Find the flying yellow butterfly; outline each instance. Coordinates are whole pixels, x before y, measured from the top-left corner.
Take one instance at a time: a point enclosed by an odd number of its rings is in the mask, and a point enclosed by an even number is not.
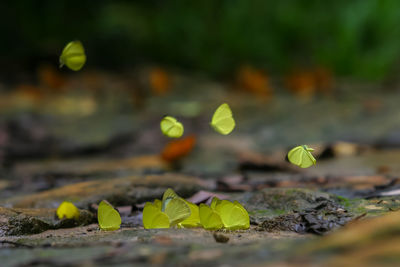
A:
[[[169,188],[164,193],[162,201],[157,199],[152,203],[147,202],[143,211],[143,224],[146,229],[157,228],[164,228],[173,227],[182,222],[186,219],[190,217],[191,213],[191,209],[186,201],[177,195],[173,190]],[[168,221],[166,220],[168,217]]]
[[[81,69],[84,65],[86,61],[86,57],[84,48],[81,42],[79,41],[72,41],[67,44],[63,50],[59,60],[60,60],[60,66],[61,68],[64,64],[65,65],[72,70],[77,71]]]
[[[235,122],[233,118],[232,112],[228,104],[224,103],[219,106],[215,112],[213,116],[210,124],[214,129],[214,130],[223,135],[227,135],[227,134],[231,133],[235,126]]]
[[[182,124],[173,117],[169,116],[165,116],[161,121],[160,123],[160,127],[163,134],[169,137],[174,138],[178,138],[182,136],[184,131],[184,128]]]
[[[121,224],[121,219],[120,215],[117,210],[114,209],[107,201],[103,200],[99,205],[98,210],[98,222],[101,230],[111,231],[119,229]]]
[[[73,203],[66,201],[65,201],[61,203],[57,209],[56,213],[58,217],[60,220],[64,218],[71,219],[78,219],[80,214],[79,210]]]
[[[288,159],[291,163],[296,165],[302,168],[307,168],[311,166],[316,164],[316,160],[311,153],[315,149],[310,148],[305,145],[301,145],[294,148],[289,151],[288,155]]]
[[[240,203],[236,201],[232,202],[226,200],[222,200],[219,204],[216,205],[215,210],[219,215],[224,226],[224,228],[229,230],[248,229],[250,226],[250,222],[248,213]]]

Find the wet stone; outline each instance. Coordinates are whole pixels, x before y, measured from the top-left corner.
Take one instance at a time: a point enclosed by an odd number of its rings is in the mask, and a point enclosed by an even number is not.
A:
[[[345,225],[348,222],[354,217],[349,213],[341,205],[329,200],[323,198],[319,198],[320,203],[313,207],[305,209],[300,212],[294,211],[293,213],[281,215],[274,218],[265,220],[259,225],[258,230],[271,232],[280,231],[291,231],[299,233],[311,233],[321,235]]]
[[[70,228],[90,224],[95,222],[96,218],[91,212],[84,210],[80,210],[80,215],[78,220],[68,219],[59,220],[56,216],[56,209],[13,209],[0,207],[0,236],[4,236],[27,235],[40,233],[50,229]]]

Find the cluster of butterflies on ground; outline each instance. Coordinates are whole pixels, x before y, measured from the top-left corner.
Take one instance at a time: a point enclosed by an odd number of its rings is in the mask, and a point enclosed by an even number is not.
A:
[[[202,227],[208,230],[213,230],[224,229],[231,230],[248,229],[250,225],[249,215],[245,208],[237,201],[232,202],[214,197],[210,205],[202,204],[199,206],[180,197],[170,188],[164,192],[162,200],[157,199],[152,202],[147,202],[144,207],[142,216],[143,220],[143,225],[145,229],[158,229],[175,227],[182,228],[187,228]],[[98,222],[101,230],[112,231],[119,229],[122,221],[119,212],[110,204],[104,200],[99,204],[98,211]],[[59,219],[78,219],[80,214],[79,210],[73,203],[65,201],[57,208],[56,212]]]
[[[209,230],[226,229],[230,230],[249,229],[249,216],[245,208],[237,201],[231,202],[227,200],[221,200],[214,198],[209,206],[204,204],[197,205],[186,200],[180,197],[171,189],[167,189],[164,194],[162,200],[155,199],[153,203],[149,202],[146,203],[143,210],[143,225],[145,229],[179,227],[179,228],[192,227],[202,227]],[[60,59],[60,67],[65,65],[72,70],[77,71],[81,69],[86,61],[86,55],[81,41],[74,41],[67,44],[63,50]],[[214,114],[210,123],[214,130],[223,135],[227,135],[232,132],[235,127],[235,121],[231,109],[227,103],[223,103],[217,109]],[[99,204],[98,211],[98,222],[101,229],[110,231],[119,229],[121,224],[121,217],[117,210],[110,204],[104,200]],[[291,163],[303,168],[307,168],[317,163],[311,152],[315,150],[305,145],[301,145],[290,150],[288,154],[288,159]],[[171,116],[165,116],[160,123],[160,127],[163,134],[171,138],[180,138],[184,132],[183,124],[175,118]],[[79,211],[72,202],[63,201],[58,208],[56,212],[59,219],[75,219],[79,218]]]

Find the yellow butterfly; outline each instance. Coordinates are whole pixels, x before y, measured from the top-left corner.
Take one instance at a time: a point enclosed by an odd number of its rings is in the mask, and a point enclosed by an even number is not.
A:
[[[215,112],[213,116],[210,124],[214,129],[214,130],[223,135],[227,135],[227,134],[231,133],[235,126],[235,122],[233,118],[231,109],[227,103],[224,103],[219,106]]]
[[[178,227],[182,228],[197,227],[201,226],[200,222],[199,211],[199,207],[195,204],[185,200],[185,203],[189,206],[190,210],[191,213],[189,217],[188,217],[184,220],[182,222],[178,223]]]
[[[71,219],[78,219],[80,214],[79,210],[73,203],[66,201],[65,201],[61,203],[57,209],[56,213],[58,217],[60,220],[64,218]]]
[[[72,70],[77,71],[81,69],[84,65],[86,61],[86,57],[84,48],[81,42],[79,41],[72,41],[65,46],[60,57],[60,66],[61,68],[64,64],[65,65]]]
[[[189,206],[187,205],[185,200],[180,197],[170,188],[169,188],[164,192],[162,202],[162,211],[166,213],[168,216],[170,220],[170,226],[173,226],[183,221],[191,215],[191,211]]]
[[[210,205],[210,207],[214,210],[215,210],[217,205],[221,203],[222,200],[218,199],[220,198],[215,197],[214,196]]]
[[[103,200],[99,205],[98,210],[98,221],[99,225],[102,230],[111,231],[119,229],[121,224],[121,219],[120,215],[117,210],[114,209],[107,201]]]
[[[219,200],[218,198],[214,197],[210,205],[210,206],[203,204],[200,205],[200,221],[204,228],[210,230],[214,230],[224,228],[229,230],[248,229],[250,226],[250,222],[248,213],[240,203],[236,201],[232,203],[232,202],[225,200]]]
[[[246,229],[250,228],[250,222],[248,213],[240,203],[236,201],[232,202],[226,200],[222,200],[219,204],[216,205],[215,210],[219,215],[221,219],[225,229],[231,230]]]
[[[311,166],[316,164],[316,160],[310,152],[314,151],[314,149],[310,148],[305,145],[301,145],[303,146],[298,146],[290,150],[288,154],[288,158],[291,163],[296,165],[302,168],[307,168]]]
[[[161,201],[157,199],[155,199],[159,201],[156,203],[147,202],[143,210],[143,224],[145,229],[151,229],[168,228],[170,227],[170,223],[169,218],[165,213],[161,211]]]
[[[174,117],[169,116],[165,116],[161,121],[160,123],[160,127],[163,134],[169,137],[174,138],[178,138],[182,136],[184,131],[184,127],[183,127],[182,123],[178,122]]]
[[[218,213],[213,209],[207,205],[202,203],[203,204],[200,204],[199,210],[200,222],[204,229],[211,230],[215,230],[220,229],[224,227],[224,225]]]
[[[162,201],[157,199],[152,203],[146,203],[143,212],[143,222],[144,228],[148,229],[155,228],[165,228],[172,227],[182,222],[186,219],[190,217],[191,213],[191,209],[188,203],[183,199],[176,194],[173,190],[169,188],[164,193]]]

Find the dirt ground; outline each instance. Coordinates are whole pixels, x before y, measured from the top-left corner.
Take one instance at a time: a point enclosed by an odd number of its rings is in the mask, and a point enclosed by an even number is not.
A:
[[[127,74],[86,73],[67,78],[63,90],[50,92],[35,87],[5,86],[0,96],[0,165],[0,256],[2,266],[128,266],[136,265],[199,266],[391,266],[399,264],[400,196],[400,110],[398,106],[399,92],[389,91],[379,94],[372,90],[378,86],[347,81],[339,84],[334,94],[302,98],[277,89],[272,97],[264,98],[235,89],[230,84],[175,74],[173,89],[161,96],[154,94],[145,86],[136,88]],[[186,199],[200,192],[215,193],[231,200],[238,200],[249,211],[251,226],[249,230],[231,231],[210,231],[202,229],[143,229],[142,216],[143,203],[160,197],[169,186]],[[189,136],[195,141],[194,147],[185,148],[179,143],[176,148],[183,151],[181,156],[166,160],[162,150],[171,141],[160,133],[159,122],[165,114],[177,116],[185,127],[184,139]],[[208,125],[215,107],[224,102],[230,103],[237,125],[229,136],[219,135]],[[118,209],[122,218],[121,229],[111,232],[101,231],[97,224],[96,205],[105,198]],[[316,165],[307,169],[301,169],[289,163],[285,158],[289,149],[301,143],[315,148]],[[55,210],[64,199],[72,202],[82,211],[79,220],[60,220],[56,218]]]

